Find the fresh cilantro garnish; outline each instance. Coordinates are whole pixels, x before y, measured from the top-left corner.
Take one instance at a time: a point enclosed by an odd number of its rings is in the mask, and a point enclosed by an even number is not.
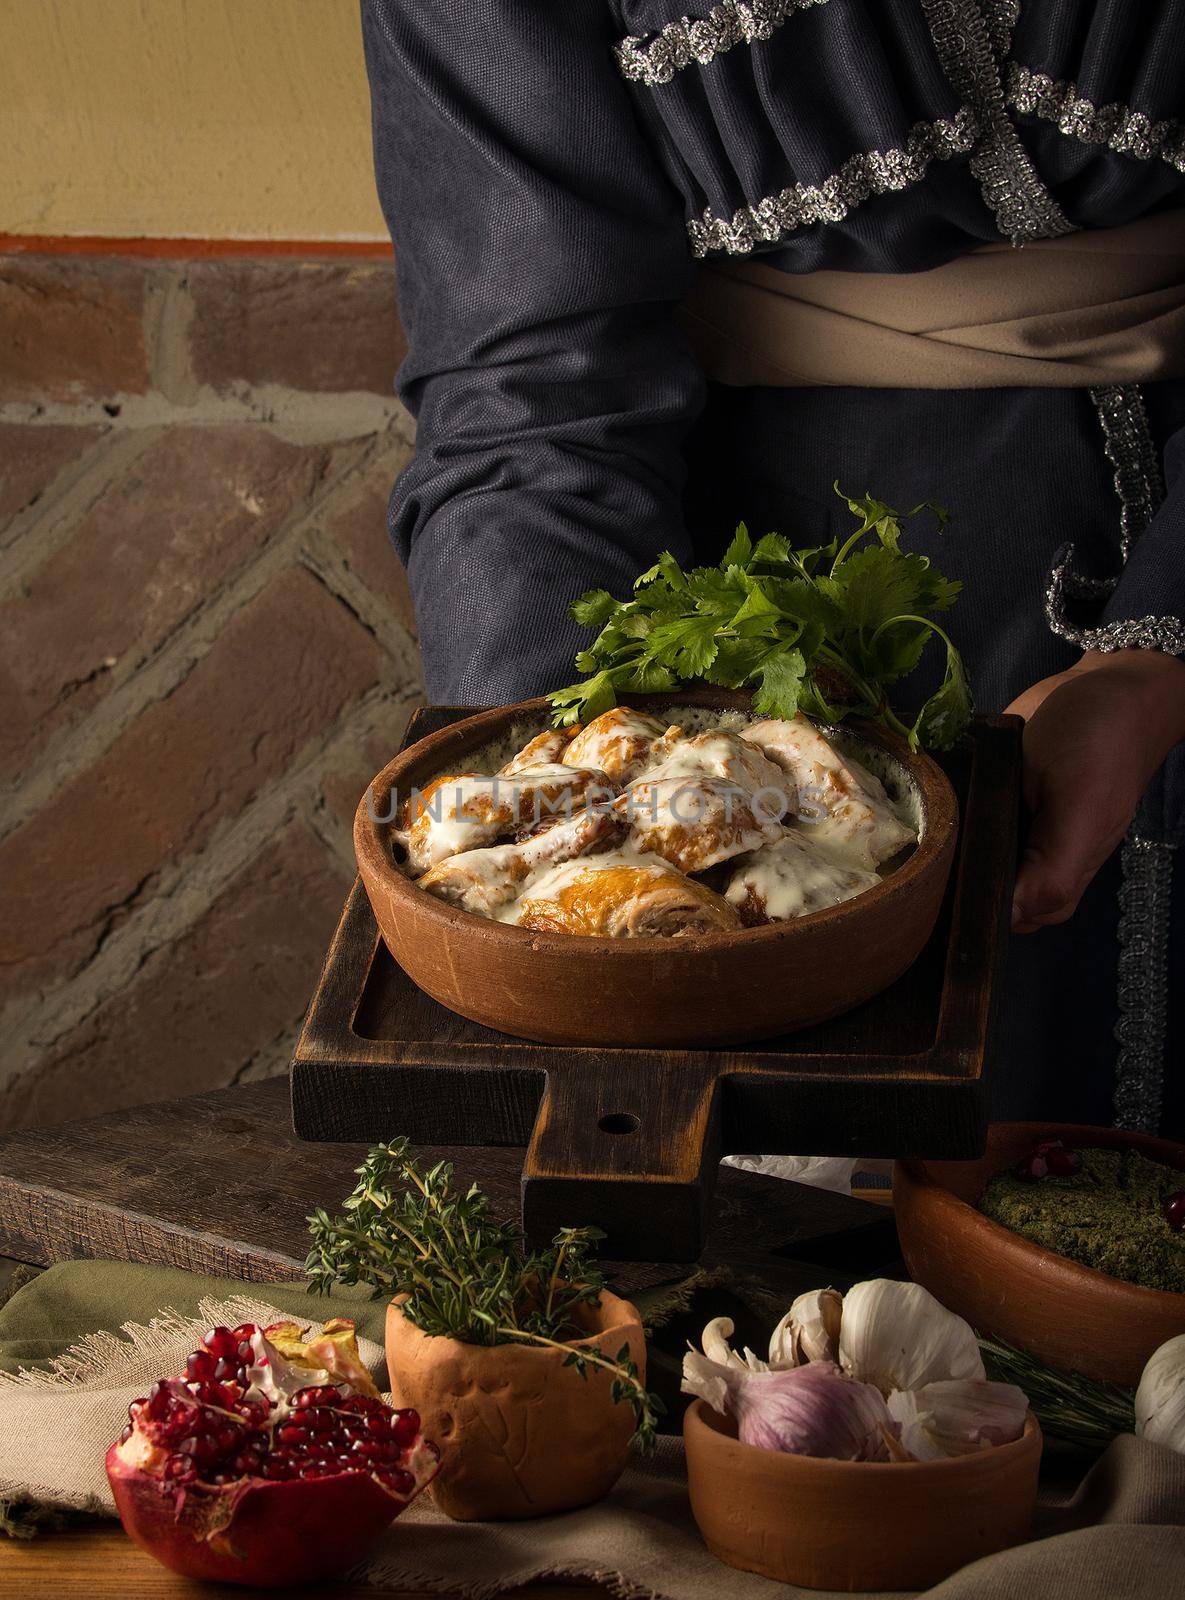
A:
[[[848,539],[796,550],[784,536],[770,532],[755,542],[742,522],[718,566],[683,570],[668,551],[636,580],[632,597],[620,602],[604,590],[591,590],[574,603],[570,613],[581,625],[599,630],[592,644],[575,658],[583,680],[550,696],[556,725],[588,722],[616,704],[620,693],[672,690],[699,682],[734,688],[752,687],[758,714],[788,718],[800,711],[832,722],[859,715],[906,737],[912,748],[950,749],[970,720],[974,705],[962,660],[947,633],[928,617],[953,605],[962,585],[944,579],[924,556],[901,549],[902,523],[927,509],[945,526],[947,512],[928,500],[901,514],[869,494],[853,499],[834,486],[859,523]],[[909,725],[893,712],[886,689],[912,673],[932,639],[947,651],[943,683]]]

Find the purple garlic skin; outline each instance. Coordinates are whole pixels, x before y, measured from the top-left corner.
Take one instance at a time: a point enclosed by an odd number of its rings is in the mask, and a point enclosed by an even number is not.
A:
[[[857,1461],[887,1460],[884,1430],[895,1431],[884,1398],[876,1388],[845,1375],[833,1362],[815,1361],[805,1366],[744,1377],[730,1387],[730,1408],[737,1419],[739,1440],[754,1447],[830,1459]]]

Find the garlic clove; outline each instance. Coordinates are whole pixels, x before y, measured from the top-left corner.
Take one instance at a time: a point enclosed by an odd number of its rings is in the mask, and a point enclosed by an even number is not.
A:
[[[732,1320],[726,1317],[715,1318],[705,1326],[701,1339],[702,1352],[710,1361],[743,1371],[768,1371],[768,1366],[747,1347],[742,1356],[733,1351],[728,1341],[736,1329]]]
[[[1185,1333],[1170,1339],[1156,1350],[1146,1364],[1135,1394],[1135,1434],[1185,1454]]]
[[[959,1379],[984,1380],[986,1375],[975,1334],[964,1320],[948,1310],[920,1285],[878,1278],[855,1285],[843,1298],[839,1342],[839,1364],[845,1372],[880,1389],[886,1395],[895,1390],[913,1390],[935,1382]]]
[[[915,1460],[929,1460],[967,1454],[1020,1438],[1029,1409],[1025,1393],[1014,1385],[974,1379],[940,1380],[910,1391],[895,1391],[888,1396],[887,1407],[890,1417],[898,1425],[900,1442]]]
[[[836,1362],[838,1357],[843,1298],[835,1289],[827,1288],[802,1294],[796,1299],[771,1336],[769,1351],[769,1366],[776,1368],[798,1365],[808,1361],[825,1360]]]
[[[681,1392],[700,1398],[714,1410],[723,1415],[733,1414],[731,1397],[740,1382],[744,1381],[738,1369],[713,1360],[700,1352],[690,1350],[684,1355]]]

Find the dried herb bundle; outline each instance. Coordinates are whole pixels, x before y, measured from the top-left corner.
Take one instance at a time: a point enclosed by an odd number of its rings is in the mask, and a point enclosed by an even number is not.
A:
[[[640,1443],[652,1443],[663,1403],[645,1390],[626,1344],[613,1359],[572,1344],[587,1335],[577,1308],[595,1305],[605,1281],[588,1260],[601,1232],[590,1228],[561,1230],[547,1250],[527,1253],[519,1228],[512,1223],[498,1223],[489,1216],[488,1199],[475,1185],[463,1193],[455,1187],[453,1165],[441,1162],[425,1173],[409,1154],[405,1138],[373,1148],[358,1171],[360,1182],[344,1203],[344,1215],[333,1218],[322,1208],[308,1218],[313,1244],[305,1264],[311,1293],[327,1293],[334,1284],[370,1284],[375,1299],[403,1295],[402,1313],[424,1332],[482,1346],[518,1342],[569,1351],[565,1361],[585,1377],[590,1365],[613,1374],[612,1398],[633,1406]]]

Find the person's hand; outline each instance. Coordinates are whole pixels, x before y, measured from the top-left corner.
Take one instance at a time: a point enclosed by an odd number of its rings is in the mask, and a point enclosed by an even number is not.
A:
[[[1131,649],[1109,653],[1087,652],[1072,669],[1036,683],[1006,709],[1025,718],[1023,791],[1029,822],[1013,900],[1013,929],[1021,934],[1068,920],[1089,883],[1126,833],[1144,790],[1174,745],[1185,737],[1185,661],[1153,650]]]

